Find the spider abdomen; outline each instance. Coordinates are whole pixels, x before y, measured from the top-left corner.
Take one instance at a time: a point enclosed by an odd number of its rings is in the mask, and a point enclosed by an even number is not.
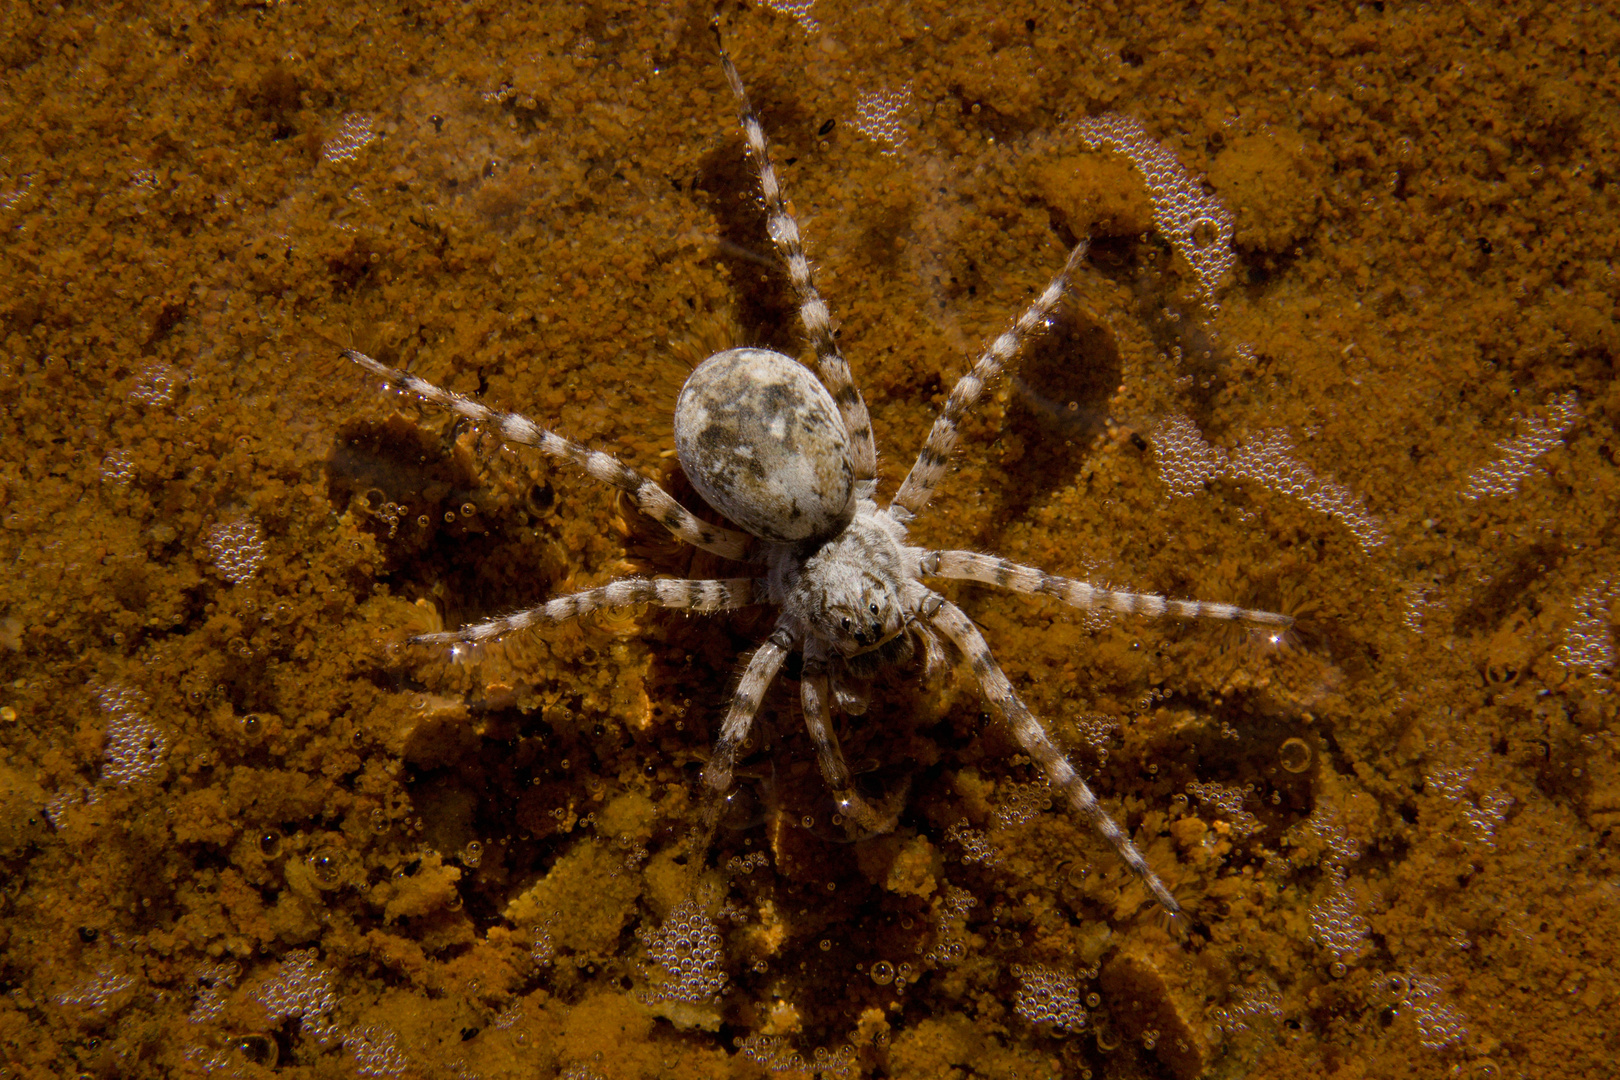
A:
[[[854,511],[854,476],[848,435],[833,397],[805,366],[782,354],[754,347],[717,352],[697,367],[686,380],[677,400],[674,419],[676,451],[692,487],[715,509],[752,535],[780,543],[831,538],[846,526]]]

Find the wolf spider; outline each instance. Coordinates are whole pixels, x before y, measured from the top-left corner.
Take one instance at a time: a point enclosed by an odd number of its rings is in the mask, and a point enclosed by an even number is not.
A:
[[[759,568],[757,576],[715,580],[625,578],[485,622],[411,639],[426,644],[478,642],[540,624],[566,621],[607,606],[650,605],[708,614],[764,603],[780,608],[773,632],[753,653],[736,688],[702,779],[707,790],[703,837],[706,844],[762,698],[791,652],[801,652],[803,714],[826,783],[851,830],[870,835],[893,829],[903,790],[876,804],[856,791],[830,720],[831,703],[854,716],[866,711],[865,683],[883,665],[905,661],[920,644],[931,668],[944,661],[943,638],[965,658],[988,701],[1057,791],[1110,843],[1172,918],[1182,913],[1175,898],[1013,689],[974,623],[961,609],[923,584],[926,578],[971,580],[1031,595],[1053,597],[1075,607],[1141,615],[1213,618],[1283,628],[1289,616],[1227,605],[1108,590],[973,551],[928,549],[907,543],[907,525],[926,507],[956,444],[961,420],[1035,332],[1045,325],[1088,247],[1082,240],[1041,294],[957,381],[906,479],[886,507],[876,501],[876,453],[866,405],[834,338],[827,306],[817,291],[796,222],[785,203],[763,128],[722,41],[719,55],[763,197],[769,236],[785,263],[820,379],[793,358],[761,348],[733,348],[712,355],[692,371],[675,402],[674,431],[679,462],[697,492],[741,531],[703,522],[652,481],[610,455],[581,446],[515,413],[500,411],[348,349],[344,355],[390,385],[497,431],[500,438],[572,463],[593,478],[617,488],[677,538],[706,551]]]

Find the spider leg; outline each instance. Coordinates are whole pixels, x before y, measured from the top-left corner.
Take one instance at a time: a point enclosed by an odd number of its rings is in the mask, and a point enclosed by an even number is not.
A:
[[[748,151],[758,173],[766,209],[768,233],[783,258],[798,302],[800,319],[816,355],[819,374],[838,407],[851,443],[852,464],[858,493],[866,496],[875,482],[876,458],[875,445],[866,404],[832,335],[829,310],[816,289],[795,218],[788,210],[772,163],[764,130],[733,62],[726,51],[717,18],[712,22],[725,75],[736,100]]]
[[[592,450],[557,435],[519,414],[492,409],[473,399],[445,389],[351,349],[345,349],[344,356],[387,381],[391,387],[404,390],[477,423],[492,425],[503,440],[536,448],[547,455],[570,462],[594,479],[627,492],[640,510],[656,520],[678,538],[704,550],[728,558],[747,561],[754,541],[749,535],[703,522],[684,508],[660,486],[608,454]]]
[[[724,798],[731,786],[733,772],[739,750],[747,737],[764,695],[795,643],[793,634],[779,623],[772,636],[753,653],[734,694],[712,753],[703,773],[705,792],[697,850],[700,867],[718,822]]]
[[[926,506],[944,471],[958,438],[960,420],[978,401],[987,385],[997,377],[1012,360],[1025,340],[1038,329],[1060,300],[1066,288],[1068,278],[1087,252],[1090,240],[1082,240],[1070,253],[1063,267],[1040,295],[1010,328],[995,339],[954,386],[941,413],[934,423],[916,461],[887,510],[903,526]]]
[[[898,787],[880,806],[868,802],[852,786],[850,774],[831,724],[828,703],[828,669],[826,647],[813,640],[806,646],[801,685],[801,695],[806,727],[816,747],[821,772],[840,812],[853,827],[850,831],[860,836],[874,836],[892,832],[898,823],[898,814],[907,790]]]
[[[1043,726],[1017,695],[972,621],[956,606],[931,593],[924,602],[923,616],[956,645],[969,663],[988,702],[1007,720],[1021,748],[1039,764],[1052,786],[1064,794],[1074,809],[1090,820],[1095,829],[1114,847],[1123,861],[1136,873],[1172,919],[1183,914],[1180,906],[1130,838],[1099,803],[1093,792],[1051,741]],[[927,608],[937,602],[937,606],[930,615]]]
[[[1287,627],[1293,624],[1292,616],[1277,613],[1243,608],[1229,604],[1187,600],[1169,600],[1160,595],[1104,590],[1081,581],[1048,574],[1036,568],[1016,564],[1000,558],[967,551],[923,551],[919,557],[920,575],[981,582],[1024,594],[1050,596],[1077,608],[1107,610],[1150,617],[1169,615],[1182,618],[1204,618],[1246,622],[1257,625]]]
[[[410,639],[411,644],[440,644],[483,641],[543,623],[558,623],[579,617],[601,608],[646,604],[707,614],[739,608],[764,600],[765,586],[763,579],[742,578],[701,580],[677,578],[623,578],[598,587],[555,598],[541,605],[485,622],[470,624],[454,631],[419,635]]]

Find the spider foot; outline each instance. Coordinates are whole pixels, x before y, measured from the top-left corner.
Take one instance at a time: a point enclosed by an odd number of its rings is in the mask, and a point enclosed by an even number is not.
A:
[[[892,832],[897,827],[899,814],[909,794],[910,778],[907,777],[885,796],[881,802],[874,803],[863,798],[850,786],[833,792],[836,806],[843,819],[843,824],[850,842],[856,842]]]

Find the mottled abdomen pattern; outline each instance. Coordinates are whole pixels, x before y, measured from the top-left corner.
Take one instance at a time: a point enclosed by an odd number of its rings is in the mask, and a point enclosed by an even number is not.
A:
[[[803,365],[782,354],[763,349],[741,348],[715,354],[693,370],[677,399],[674,422],[677,453],[685,473],[698,493],[713,507],[745,531],[770,541],[789,542],[828,538],[838,533],[852,517],[854,480],[847,432],[832,396]]]

